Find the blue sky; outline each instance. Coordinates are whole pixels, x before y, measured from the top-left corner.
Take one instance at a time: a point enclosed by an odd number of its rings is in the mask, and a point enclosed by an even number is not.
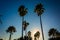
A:
[[[16,38],[22,37],[21,36],[21,22],[22,24],[21,20],[22,22],[21,18],[22,19],[19,15],[18,13],[18,9],[20,5],[25,5],[26,8],[28,8],[28,12],[26,16],[25,15],[25,20],[31,24],[27,27],[27,31],[31,30],[30,31],[35,29],[33,28],[37,28],[40,29],[40,27],[39,18],[35,12],[34,11],[35,5],[39,3],[42,3],[44,5],[45,11],[42,15],[42,19],[43,27],[44,32],[45,40],[48,40],[48,32],[50,28],[56,28],[59,32],[60,30],[60,1],[58,0],[0,0],[0,14],[4,15],[2,16],[2,20],[3,24],[0,24],[0,38],[2,38],[6,40],[10,39],[9,38],[9,33],[5,33],[7,32],[5,31],[8,27],[12,25],[15,26],[15,27],[17,31],[17,32],[12,35],[12,40]],[[40,31],[41,31],[42,30],[40,30]]]

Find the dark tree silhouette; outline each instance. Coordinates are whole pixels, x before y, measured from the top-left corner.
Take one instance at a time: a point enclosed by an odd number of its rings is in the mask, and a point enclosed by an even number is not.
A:
[[[40,34],[40,32],[38,31],[36,32],[37,36],[38,40],[39,40]]]
[[[28,31],[28,40],[32,40],[31,33],[32,32]]]
[[[34,35],[34,40],[38,40],[36,39],[37,35],[36,32]]]
[[[23,37],[23,25],[24,17],[27,13],[27,7],[26,9],[24,5],[21,5],[18,9],[19,14],[22,18],[22,39]]]
[[[40,34],[40,32],[38,30],[34,35],[34,40],[38,40],[35,38],[39,38],[37,39],[39,40]]]
[[[24,36],[24,40],[28,40],[28,36],[26,36],[28,35]]]
[[[16,33],[16,30],[14,26],[9,26],[7,30],[6,29],[7,34],[9,31],[10,35],[9,40],[11,40],[11,36],[15,31]]]
[[[49,37],[49,40],[60,40],[60,32],[57,31],[59,30],[52,28],[51,28],[48,33]]]
[[[41,16],[44,11],[43,5],[40,3],[41,4],[37,4],[35,7],[35,10],[34,11],[38,14],[36,15],[40,16],[40,22],[42,34],[43,40],[44,40],[44,36],[42,24]]]
[[[59,31],[55,30],[57,29],[51,28],[48,33],[50,37],[56,38],[54,37],[56,37],[56,33]]]
[[[27,26],[30,24],[28,22],[24,21],[23,24],[23,28],[25,32],[26,37],[27,35],[26,36],[27,31]]]

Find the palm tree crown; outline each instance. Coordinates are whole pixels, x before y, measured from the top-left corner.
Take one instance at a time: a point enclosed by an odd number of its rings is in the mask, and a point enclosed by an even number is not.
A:
[[[38,13],[37,14],[39,17],[44,11],[43,5],[41,3],[37,5],[36,6],[34,11]]]
[[[9,40],[11,40],[11,35],[12,37],[13,32],[16,32],[16,30],[14,26],[9,26],[7,30],[5,31],[7,32],[11,33],[10,34]]]
[[[37,38],[41,37],[40,36],[40,32],[38,31],[35,33],[37,34]]]
[[[24,30],[26,30],[26,29],[29,24],[29,23],[25,21],[24,20],[23,25]]]
[[[49,35],[50,36],[55,37],[57,32],[59,31],[55,30],[57,29],[51,28],[48,33]]]
[[[36,40],[37,37],[39,40],[40,35],[40,32],[38,31],[34,34],[35,40]]]
[[[11,27],[7,27],[9,28],[5,31],[11,33],[16,32],[16,30],[14,26],[9,26]]]
[[[21,5],[18,10],[20,16],[25,16],[27,12],[27,7],[26,9],[24,5]]]

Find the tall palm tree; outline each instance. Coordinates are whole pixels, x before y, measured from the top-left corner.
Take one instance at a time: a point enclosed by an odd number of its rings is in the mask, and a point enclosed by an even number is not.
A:
[[[44,36],[42,24],[41,16],[44,11],[43,5],[40,3],[41,4],[37,4],[34,11],[36,12],[39,17],[40,15],[40,22],[42,34],[43,40],[44,40]]]
[[[18,9],[19,14],[22,18],[22,39],[23,37],[23,25],[24,17],[27,13],[27,7],[26,9],[24,5],[21,5]]]
[[[27,29],[26,31],[28,24],[29,26],[29,23],[25,21],[23,23],[23,28],[25,32],[25,36],[27,31]]]
[[[7,30],[6,29],[7,34],[9,31],[10,35],[9,40],[11,40],[11,36],[15,31],[16,33],[16,30],[14,26],[9,26]]]
[[[53,38],[55,38],[58,32],[56,29],[52,28],[51,28],[48,33],[49,36]]]

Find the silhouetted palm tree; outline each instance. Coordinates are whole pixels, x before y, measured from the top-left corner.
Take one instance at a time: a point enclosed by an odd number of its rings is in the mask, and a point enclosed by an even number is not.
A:
[[[26,9],[24,5],[21,5],[18,9],[19,14],[22,18],[22,39],[23,37],[23,25],[24,17],[27,13],[27,7]]]
[[[38,40],[36,39],[37,35],[36,32],[34,35],[34,40]]]
[[[23,26],[25,33],[26,37],[27,35],[26,34],[27,30],[26,29],[29,24],[29,23],[25,21],[23,22]]]
[[[14,26],[9,26],[7,30],[6,29],[7,34],[9,31],[10,35],[9,40],[11,40],[11,36],[15,31],[16,33],[16,30]]]
[[[40,15],[40,22],[42,34],[43,40],[44,40],[44,36],[42,24],[41,16],[44,11],[43,5],[40,3],[41,4],[37,4],[34,11],[36,12],[39,17]]]
[[[40,32],[38,30],[34,35],[34,40],[37,40],[38,37],[38,40],[39,40],[40,34]]]
[[[38,31],[36,32],[37,36],[38,40],[39,40],[40,34],[40,32]]]
[[[31,33],[29,30],[28,35],[28,40],[32,40]]]
[[[59,30],[52,28],[51,28],[48,33],[49,37],[49,40],[60,40],[60,32],[57,31]]]
[[[57,30],[53,28],[51,28],[48,33],[50,37],[51,37],[55,38],[56,36]]]

